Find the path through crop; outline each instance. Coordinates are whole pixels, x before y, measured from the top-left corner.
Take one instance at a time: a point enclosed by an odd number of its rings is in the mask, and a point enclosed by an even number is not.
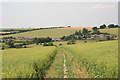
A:
[[[66,62],[66,58],[64,53],[63,52],[64,60],[64,65],[63,63],[64,71],[64,78],[67,78],[67,73]]]
[[[88,76],[85,68],[81,67],[79,63],[77,63],[77,60],[72,56],[74,55],[70,54],[72,53],[62,48],[58,47],[57,52],[57,53],[53,62],[51,65],[50,69],[47,71],[46,70],[46,74],[45,78],[88,78]]]

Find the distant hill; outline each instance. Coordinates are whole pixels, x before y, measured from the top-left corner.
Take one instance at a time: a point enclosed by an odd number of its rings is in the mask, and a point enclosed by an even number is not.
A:
[[[116,35],[118,35],[118,28],[107,28],[105,29],[100,29],[100,32],[113,34]]]
[[[20,33],[8,35],[3,35],[3,37],[6,37],[11,36],[16,37],[16,38],[21,36],[22,37],[27,37],[25,38],[32,37],[48,37],[55,38],[59,38],[63,36],[67,36],[74,33],[76,31],[80,30],[84,28],[87,28],[88,30],[92,30],[92,27],[69,27],[67,28],[61,28],[49,29],[37,30],[31,31]],[[118,31],[118,28],[114,28],[108,29],[110,28],[106,29],[98,29],[102,32],[103,32],[117,35],[118,33],[117,29]]]

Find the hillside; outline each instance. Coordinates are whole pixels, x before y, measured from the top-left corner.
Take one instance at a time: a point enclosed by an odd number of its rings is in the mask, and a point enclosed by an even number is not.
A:
[[[8,35],[3,35],[3,37],[11,36],[16,37],[16,38],[20,36],[28,38],[29,37],[48,37],[55,38],[59,38],[63,36],[66,36],[72,34],[76,31],[83,29],[83,27],[72,27],[68,28],[63,28],[49,29],[39,30],[31,31],[20,33]],[[113,34],[118,35],[118,28],[113,28],[109,29],[110,28],[106,29],[100,29],[101,32]],[[92,28],[92,27],[87,28],[89,27],[85,27],[89,30],[93,29]]]
[[[28,38],[26,37],[46,37],[59,38],[63,36],[66,36],[71,34],[80,29],[45,29],[43,30],[38,30],[32,31],[21,33],[9,35],[4,35],[3,37],[11,36],[18,37],[20,36]]]
[[[106,29],[100,29],[100,31],[104,33],[108,33],[118,35],[118,28],[108,28]]]

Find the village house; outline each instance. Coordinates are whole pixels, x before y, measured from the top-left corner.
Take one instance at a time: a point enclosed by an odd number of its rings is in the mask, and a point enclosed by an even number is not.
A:
[[[32,37],[27,38],[30,40],[34,38]]]
[[[60,41],[62,39],[52,38],[53,41]]]
[[[19,40],[28,40],[28,38],[20,37],[16,38]]]
[[[90,38],[95,39],[105,39],[106,37],[106,35],[104,34],[99,34],[101,35],[95,34],[90,36],[92,37]]]
[[[76,39],[77,38],[78,40],[79,35],[74,35]]]
[[[112,37],[116,37],[113,35],[109,35],[103,34],[97,35],[99,34],[93,34],[95,35],[91,35],[91,39],[106,39],[106,36],[109,36],[111,38]]]

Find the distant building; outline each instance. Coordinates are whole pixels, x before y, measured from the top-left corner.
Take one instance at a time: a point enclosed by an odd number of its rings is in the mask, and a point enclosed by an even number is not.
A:
[[[19,37],[16,39],[21,40],[25,39],[23,38],[25,37]]]
[[[33,39],[33,37],[29,37],[28,39]]]
[[[74,35],[76,39],[77,38],[78,40],[79,35]]]
[[[91,39],[106,39],[106,36],[109,36],[111,38],[112,37],[116,37],[113,35],[109,35],[103,34],[97,35],[99,34],[93,34],[95,35],[91,35]]]
[[[99,34],[101,35],[95,34],[90,36],[92,37],[90,38],[95,39],[105,39],[106,38],[105,34]]]
[[[52,38],[52,40],[56,41],[60,41],[62,39]]]
[[[20,37],[16,38],[19,40],[28,40],[28,38]]]

